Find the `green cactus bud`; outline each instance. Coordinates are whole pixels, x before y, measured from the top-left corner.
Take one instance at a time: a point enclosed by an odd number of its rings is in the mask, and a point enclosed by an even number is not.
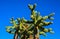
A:
[[[6,26],[6,29],[9,29],[13,26]]]
[[[50,31],[51,34],[54,34],[54,31]]]
[[[25,22],[27,22],[27,20],[25,19],[22,20]]]
[[[6,31],[9,32],[11,31],[7,29]]]
[[[17,26],[13,26],[12,29],[17,28]]]
[[[13,21],[14,19],[14,17],[13,17],[9,20]]]
[[[33,15],[31,15],[31,19],[32,17],[34,19]]]
[[[17,18],[18,21],[20,21],[20,18]]]
[[[45,23],[47,26],[49,22],[45,22]]]
[[[40,32],[40,34],[45,36],[47,35],[43,32]]]
[[[39,26],[42,26],[43,24],[44,23],[40,23]]]
[[[44,15],[43,20],[45,20],[49,17],[47,16],[45,16]]]
[[[20,33],[20,30],[17,31]]]
[[[15,32],[11,32],[11,34],[15,34]]]
[[[28,7],[32,10],[33,9],[33,5],[28,4]]]
[[[48,28],[47,30],[45,27],[44,32],[48,32]]]
[[[44,34],[44,32],[40,32],[40,34]]]
[[[48,16],[50,17],[54,15],[56,13],[52,13]]]
[[[49,31],[52,31],[52,28],[49,28]]]
[[[35,3],[34,6],[34,8],[38,5]]]
[[[28,31],[29,34],[32,34],[32,31]]]
[[[51,20],[54,20],[54,18],[52,17],[48,18]]]

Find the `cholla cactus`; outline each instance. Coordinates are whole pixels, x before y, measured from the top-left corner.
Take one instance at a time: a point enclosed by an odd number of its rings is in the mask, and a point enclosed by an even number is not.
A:
[[[32,5],[29,4],[29,8],[31,11],[31,18],[33,22],[33,24],[32,22],[34,29],[33,27],[34,35],[34,39],[38,38],[37,39],[39,38],[39,33],[41,35],[45,35],[43,36],[47,35],[44,33],[48,32],[53,33],[52,29],[51,28],[47,29],[43,27],[46,26],[47,26],[53,23],[54,22],[48,22],[44,21],[47,19],[52,20],[54,19],[50,16],[53,16],[55,14],[53,13],[47,16],[42,17],[39,12],[38,12],[34,10],[36,6],[36,4]],[[37,35],[37,36],[36,37],[36,35]]]
[[[14,34],[14,39],[35,39],[39,39],[39,35],[44,35],[45,37],[47,32],[54,33],[52,30],[52,28],[48,28],[48,29],[44,27],[47,26],[53,23],[53,22],[50,21],[50,22],[45,21],[48,20],[46,19],[53,20],[52,16],[55,14],[53,13],[47,16],[42,16],[39,14],[41,13],[34,10],[36,6],[36,4],[33,5],[29,4],[28,6],[31,11],[31,20],[27,20],[23,18],[22,19],[18,18],[16,19],[18,20],[13,20],[15,19],[11,18],[11,22],[13,25],[12,26],[8,26],[6,27],[6,31],[12,34]],[[20,38],[18,38],[18,37],[19,37]]]

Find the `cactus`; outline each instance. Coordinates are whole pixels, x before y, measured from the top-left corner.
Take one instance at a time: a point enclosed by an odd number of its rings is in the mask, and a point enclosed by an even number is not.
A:
[[[53,20],[52,16],[55,14],[53,13],[47,16],[42,16],[41,17],[40,12],[35,11],[36,5],[36,4],[33,5],[29,4],[28,6],[31,11],[31,20],[27,20],[23,18],[21,19],[22,18],[17,18],[17,20],[13,20],[15,19],[11,18],[11,24],[14,24],[12,26],[8,26],[6,27],[6,31],[11,34],[14,34],[14,39],[35,39],[39,39],[39,35],[47,36],[46,35],[47,32],[54,33],[52,30],[52,28],[48,28],[48,29],[44,27],[47,26],[53,23],[54,22],[48,21],[50,22],[45,21],[48,20],[46,19]],[[18,37],[19,37],[20,38],[18,38]]]

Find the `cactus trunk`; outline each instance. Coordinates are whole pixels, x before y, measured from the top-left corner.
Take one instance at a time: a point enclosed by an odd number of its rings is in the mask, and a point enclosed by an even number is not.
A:
[[[39,39],[39,31],[38,26],[34,28],[34,39]]]
[[[15,32],[14,39],[18,39],[18,30]]]

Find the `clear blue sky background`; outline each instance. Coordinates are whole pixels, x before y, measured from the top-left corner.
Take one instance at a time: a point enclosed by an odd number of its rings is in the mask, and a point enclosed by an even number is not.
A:
[[[37,4],[36,10],[40,12],[42,16],[48,15],[53,12],[55,12],[54,18],[55,18],[53,21],[54,23],[48,27],[52,27],[55,33],[53,34],[47,33],[47,37],[41,36],[40,35],[41,39],[60,39],[60,0],[0,0],[0,39],[13,39],[13,35],[6,32],[6,31],[5,27],[12,24],[8,23],[10,22],[10,18],[13,17],[16,19],[16,18],[21,17],[19,18],[26,17],[24,18],[29,20],[30,18],[30,14],[31,14],[29,9],[27,5],[30,4],[38,3]]]

